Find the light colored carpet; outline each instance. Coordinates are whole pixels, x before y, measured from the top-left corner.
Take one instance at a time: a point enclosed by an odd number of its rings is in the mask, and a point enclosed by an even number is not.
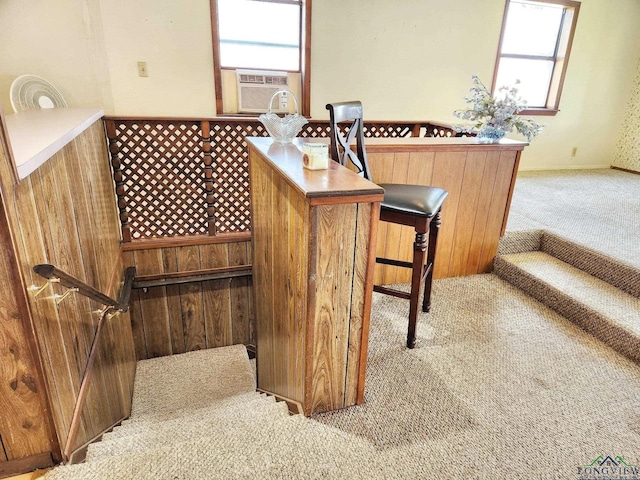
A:
[[[506,232],[526,230],[544,230],[556,233],[595,250],[605,253],[640,269],[640,175],[610,169],[602,170],[588,170],[520,172],[517,178]]]
[[[242,346],[233,352],[199,352],[140,363],[135,388],[134,415],[89,450],[86,464],[53,469],[47,479],[231,479],[235,478],[308,479],[413,478],[436,479],[577,479],[579,470],[600,456],[619,456],[636,468],[640,465],[640,367],[551,310],[492,274],[434,281],[432,313],[420,314],[417,349],[406,350],[407,301],[374,293],[366,389],[364,405],[312,417],[288,416],[283,405],[254,392],[254,378]],[[522,251],[548,248],[566,258],[573,255],[564,242],[541,230],[560,235],[614,256],[627,265],[640,266],[638,234],[640,177],[611,170],[576,172],[525,172],[518,176],[509,224],[510,245],[501,245],[502,250]],[[599,254],[580,255],[578,261],[595,269],[602,277],[611,276],[611,265],[602,263]]]
[[[242,421],[234,428],[227,420],[218,422],[194,408],[189,412],[174,404],[180,415],[197,414],[197,418],[175,424],[201,425],[188,440],[176,433],[175,443],[153,439],[136,430],[136,440],[119,434],[127,449],[115,457],[97,455],[82,465],[55,468],[47,479],[229,479],[238,478],[307,479],[413,478],[438,479],[577,479],[577,469],[602,455],[621,456],[629,463],[640,466],[640,368],[565,319],[492,274],[434,281],[432,313],[420,315],[417,349],[405,349],[407,301],[374,293],[365,399],[367,404],[309,418],[273,412]],[[203,386],[180,370],[170,367],[176,377],[190,384],[174,391],[186,402]],[[148,409],[143,417],[158,414]],[[211,377],[205,375],[202,382],[211,382]],[[162,426],[153,435],[162,433]]]
[[[618,318],[621,325],[640,336],[640,300],[603,281],[602,281],[543,252],[539,251],[515,254],[502,257],[522,270],[536,277],[541,279],[553,289],[567,295],[603,316]]]
[[[415,350],[400,348],[406,335],[406,309],[400,300],[376,295],[364,406],[316,416],[315,420],[368,439],[403,478],[475,478],[488,479],[577,478],[577,467],[589,463],[599,455],[618,454],[633,464],[640,465],[640,368],[590,336],[568,321],[493,275],[480,275],[435,281],[432,313],[421,315],[418,332],[419,344]]]
[[[140,361],[137,365],[132,407],[132,417],[139,417],[149,414],[171,413],[182,408],[196,408],[208,405],[211,401],[256,390],[255,379],[246,353],[246,349],[242,344],[208,351],[194,351],[179,355],[161,357]],[[189,372],[189,378],[212,379],[216,381],[201,381],[198,389],[192,390],[180,372]],[[189,394],[185,400],[185,391]]]

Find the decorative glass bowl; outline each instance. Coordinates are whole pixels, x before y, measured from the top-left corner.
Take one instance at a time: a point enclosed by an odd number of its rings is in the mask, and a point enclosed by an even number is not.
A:
[[[298,113],[298,103],[294,94],[287,90],[281,90],[274,93],[270,100],[267,113],[261,114],[258,119],[263,125],[271,137],[278,143],[292,143],[293,138],[297,136],[303,126],[308,123],[307,119]],[[284,92],[294,99],[295,107],[295,114],[285,114],[283,118],[272,112],[272,105],[273,99],[282,94]]]

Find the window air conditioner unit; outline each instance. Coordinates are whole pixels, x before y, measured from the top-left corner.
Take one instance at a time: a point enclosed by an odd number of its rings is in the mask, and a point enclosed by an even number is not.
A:
[[[267,112],[271,98],[276,91],[283,90],[288,90],[288,76],[286,72],[263,71],[257,70],[236,70],[238,103],[238,113],[263,113]],[[289,113],[288,97],[284,95],[280,95],[274,99],[271,110],[272,112],[281,113]]]

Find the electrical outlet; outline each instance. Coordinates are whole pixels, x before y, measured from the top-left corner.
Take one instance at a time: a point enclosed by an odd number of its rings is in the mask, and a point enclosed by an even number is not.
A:
[[[576,157],[577,151],[577,147],[573,147],[571,151],[571,157]]]
[[[145,62],[137,62],[138,72],[139,76],[142,77],[148,77],[147,63]]]

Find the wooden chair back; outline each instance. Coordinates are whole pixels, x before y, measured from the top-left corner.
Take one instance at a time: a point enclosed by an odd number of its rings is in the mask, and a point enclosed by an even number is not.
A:
[[[350,101],[338,103],[328,104],[326,106],[330,113],[330,149],[329,154],[333,160],[348,168],[355,167],[357,173],[367,179],[371,180],[370,170],[368,165],[364,143],[363,118],[363,109],[360,101]],[[340,123],[351,122],[345,135],[342,134]],[[355,152],[354,149],[354,139],[355,141]]]

